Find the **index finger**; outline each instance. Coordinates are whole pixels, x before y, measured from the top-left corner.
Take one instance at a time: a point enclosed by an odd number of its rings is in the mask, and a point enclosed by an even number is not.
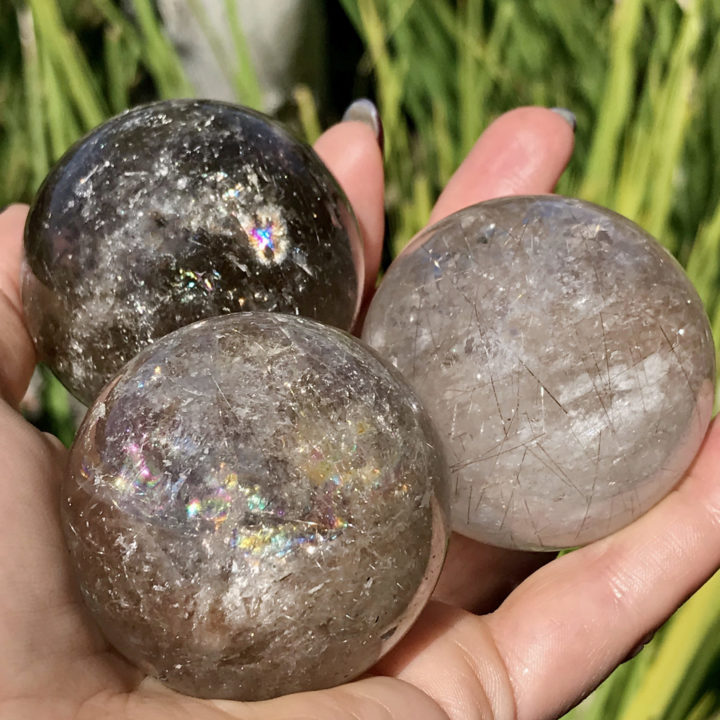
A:
[[[453,175],[438,200],[431,214],[430,223],[434,223],[454,212],[470,205],[496,197],[524,194],[540,194],[552,192],[570,157],[574,146],[574,129],[563,114],[541,107],[522,107],[503,114],[486,129],[461,165]]]

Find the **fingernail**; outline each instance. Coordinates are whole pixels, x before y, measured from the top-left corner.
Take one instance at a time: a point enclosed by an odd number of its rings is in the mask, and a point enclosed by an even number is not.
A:
[[[554,107],[550,110],[564,118],[571,127],[574,133],[576,131],[577,123],[576,117],[574,113],[568,109],[559,107]]]
[[[355,101],[349,105],[342,118],[342,122],[349,121],[355,121],[362,122],[370,127],[374,133],[381,150],[384,148],[384,135],[382,123],[376,105],[370,100],[366,98],[362,98]]]

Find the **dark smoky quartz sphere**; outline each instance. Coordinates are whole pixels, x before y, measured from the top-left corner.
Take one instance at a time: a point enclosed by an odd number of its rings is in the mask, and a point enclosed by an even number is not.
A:
[[[48,364],[71,392],[88,405],[105,383],[145,345],[177,328],[208,316],[248,310],[266,310],[306,316],[348,330],[358,310],[363,278],[361,243],[356,221],[341,189],[315,152],[268,118],[239,106],[204,100],[171,100],[136,108],[107,121],[70,149],[46,178],[33,204],[26,224],[23,297],[27,322],[41,360]]]
[[[145,349],[106,387],[88,413],[73,446],[62,492],[62,519],[71,557],[84,599],[109,641],[142,670],[184,693],[207,697],[258,700],[293,692],[323,688],[351,680],[369,668],[403,636],[429,597],[441,568],[449,530],[446,468],[438,437],[403,377],[362,343],[344,332],[306,319],[278,314],[249,312],[211,318],[174,331]]]

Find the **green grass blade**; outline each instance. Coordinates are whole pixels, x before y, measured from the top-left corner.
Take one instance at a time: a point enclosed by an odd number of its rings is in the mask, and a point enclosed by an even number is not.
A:
[[[33,16],[38,43],[43,45],[56,74],[61,79],[85,129],[89,129],[100,123],[107,115],[107,109],[96,82],[76,38],[68,31],[63,21],[58,4],[55,0],[28,0]]]
[[[75,430],[74,426],[75,422],[72,413],[68,392],[47,368],[41,366],[43,381],[43,402],[51,422],[50,432],[57,436],[66,447],[71,446],[74,436]]]
[[[32,172],[32,185],[35,189],[42,181],[46,174],[49,161],[49,155],[42,121],[43,115],[42,86],[40,63],[32,14],[29,8],[23,8],[18,11],[18,19],[23,57],[23,76],[26,99],[25,114],[27,122],[29,145],[33,150],[29,155]]]
[[[137,57],[132,58],[132,52],[123,41],[122,32],[117,26],[111,26],[105,30],[104,57],[108,88],[108,99],[112,112],[116,114],[127,108],[130,104],[129,93],[129,87],[132,81],[133,72],[129,68],[137,67]]]
[[[194,96],[194,91],[187,80],[176,52],[164,34],[157,17],[149,0],[132,0],[142,40],[144,62],[157,86],[159,97],[166,98]]]
[[[293,96],[298,109],[300,123],[305,141],[311,144],[319,137],[322,131],[317,110],[317,106],[312,91],[305,85],[299,85],[294,89]]]
[[[670,622],[656,655],[648,668],[631,700],[616,720],[664,720],[666,711],[675,697],[691,679],[688,671],[710,633],[718,634],[718,609],[720,605],[720,574],[716,575],[679,610]]]
[[[622,147],[622,134],[628,124],[633,104],[633,93],[637,76],[637,64],[635,56],[635,49],[641,35],[645,0],[634,0],[630,2],[615,3],[611,26],[610,67],[604,93],[600,104],[593,141],[588,158],[585,179],[579,194],[600,203],[608,201],[617,163],[617,149]]]
[[[247,42],[238,13],[237,4],[234,0],[224,0],[229,26],[232,36],[236,59],[234,77],[238,97],[245,105],[258,110],[262,110],[264,106],[262,90],[254,67]]]

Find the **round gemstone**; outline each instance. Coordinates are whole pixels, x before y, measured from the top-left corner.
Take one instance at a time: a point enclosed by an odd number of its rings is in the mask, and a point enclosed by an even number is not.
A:
[[[554,196],[501,198],[462,210],[421,233],[391,266],[369,309],[362,337],[401,370],[415,389],[443,437],[450,468],[453,529],[481,541],[506,547],[544,550],[582,545],[624,526],[653,505],[676,484],[698,449],[711,417],[715,371],[713,343],[707,318],[698,296],[679,264],[647,233],[627,219],[590,203]]]
[[[112,645],[143,670],[182,692],[199,696],[256,700],[344,683],[365,671],[404,634],[427,600],[440,571],[449,531],[446,468],[435,433],[403,378],[359,341],[340,331],[308,320],[270,313],[242,313],[204,320],[170,334],[145,349],[104,389],[84,421],[71,452],[70,468],[62,490],[63,525],[85,602]]]
[[[26,227],[23,296],[27,323],[40,356],[77,397],[89,405],[105,383],[146,344],[177,328],[208,316],[247,310],[267,310],[303,315],[349,330],[359,305],[363,271],[359,233],[350,207],[339,186],[314,152],[266,117],[241,107],[211,101],[171,100],[140,107],[109,120],[69,150],[47,177],[31,208]]]

